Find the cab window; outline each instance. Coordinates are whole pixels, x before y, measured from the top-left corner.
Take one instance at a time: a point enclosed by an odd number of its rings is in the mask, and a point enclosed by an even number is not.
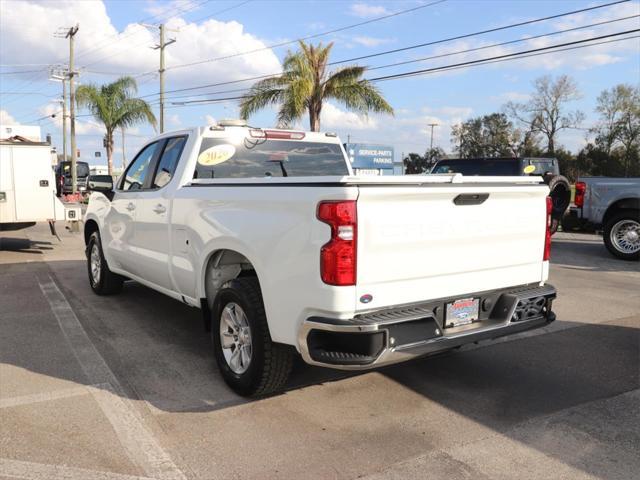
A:
[[[187,137],[175,137],[167,140],[154,177],[152,188],[160,188],[169,183],[174,174],[180,157],[187,139]]]
[[[158,142],[154,142],[154,143],[147,145],[136,157],[131,163],[124,174],[120,189],[125,191],[140,190],[144,188],[145,182],[149,176],[150,168],[158,146]]]

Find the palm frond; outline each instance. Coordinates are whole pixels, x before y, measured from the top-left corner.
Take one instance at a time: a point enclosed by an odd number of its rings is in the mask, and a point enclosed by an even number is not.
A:
[[[283,71],[281,75],[257,82],[243,98],[240,103],[240,115],[246,119],[254,113],[270,105],[279,104],[278,121],[279,125],[288,125],[300,118],[308,111],[312,128],[317,130],[321,124],[319,120],[324,98],[333,98],[343,103],[348,108],[364,114],[373,111],[393,114],[392,108],[373,85],[361,79],[366,67],[355,66],[345,67],[327,75],[326,69],[333,43],[312,45],[299,40],[299,50],[295,52],[289,51],[283,62]]]
[[[366,80],[339,85],[332,89],[330,93],[326,91],[326,97],[333,98],[343,103],[349,109],[365,115],[371,111],[378,113],[384,113],[393,115],[393,109],[380,93],[376,87]]]
[[[138,123],[147,122],[155,127],[156,119],[149,104],[143,100],[132,97],[137,91],[137,86],[135,78],[124,76],[109,84],[98,87],[94,85],[81,85],[76,92],[76,102],[79,108],[87,108],[97,120],[104,124],[107,132],[112,132],[118,128],[130,126]]]
[[[285,88],[277,87],[255,85],[241,101],[240,106],[240,115],[242,119],[247,119],[254,113],[270,105],[280,103],[283,99]]]

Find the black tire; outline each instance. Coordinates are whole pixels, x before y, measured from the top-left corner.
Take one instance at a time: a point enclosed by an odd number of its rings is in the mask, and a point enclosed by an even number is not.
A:
[[[618,247],[612,237],[612,232],[619,222],[626,221],[639,225],[640,225],[640,210],[628,209],[615,214],[608,219],[605,224],[604,227],[603,237],[605,245],[611,254],[623,260],[636,261],[640,260],[640,250],[633,252],[626,252]]]
[[[100,236],[98,231],[91,233],[87,247],[87,270],[89,278],[89,282],[92,290],[99,295],[109,295],[119,293],[122,289],[124,281],[123,277],[110,271],[106,260],[103,253]],[[99,273],[96,277],[92,272],[92,256],[95,248],[100,259],[99,268]]]
[[[212,312],[211,333],[215,358],[220,371],[226,383],[237,393],[243,396],[263,396],[281,391],[287,381],[292,367],[293,353],[291,347],[273,342],[270,335],[258,280],[254,277],[236,278],[229,282],[219,291]],[[235,373],[231,368],[224,355],[220,330],[221,317],[225,307],[233,303],[240,306],[244,313],[250,329],[252,353],[246,370],[242,373]]]
[[[555,223],[556,230],[569,206],[571,201],[571,191],[569,182],[567,178],[561,175],[556,175],[548,179],[548,184],[550,191],[549,195],[552,200],[552,211],[551,215],[552,219],[552,228]],[[555,233],[554,229],[551,233]]]

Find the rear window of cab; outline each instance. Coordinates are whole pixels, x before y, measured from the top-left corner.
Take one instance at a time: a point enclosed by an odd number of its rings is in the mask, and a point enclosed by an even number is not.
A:
[[[336,144],[290,140],[280,140],[248,137],[240,140],[219,138],[204,138],[201,145],[193,177],[197,179],[228,178],[296,177],[305,176],[343,176],[349,173],[340,145]]]

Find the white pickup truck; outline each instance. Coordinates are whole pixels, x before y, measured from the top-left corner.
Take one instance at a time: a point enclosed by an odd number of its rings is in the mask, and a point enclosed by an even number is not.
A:
[[[547,282],[550,248],[548,188],[539,177],[465,177],[459,174],[386,177],[355,177],[339,139],[332,134],[250,128],[239,122],[222,122],[217,125],[163,134],[144,146],[115,185],[94,186],[84,221],[90,286],[98,294],[116,293],[129,278],[202,310],[213,341],[213,353],[225,381],[241,395],[263,395],[283,388],[297,351],[308,364],[347,370],[369,369],[543,326],[555,319],[551,307],[556,291]]]

